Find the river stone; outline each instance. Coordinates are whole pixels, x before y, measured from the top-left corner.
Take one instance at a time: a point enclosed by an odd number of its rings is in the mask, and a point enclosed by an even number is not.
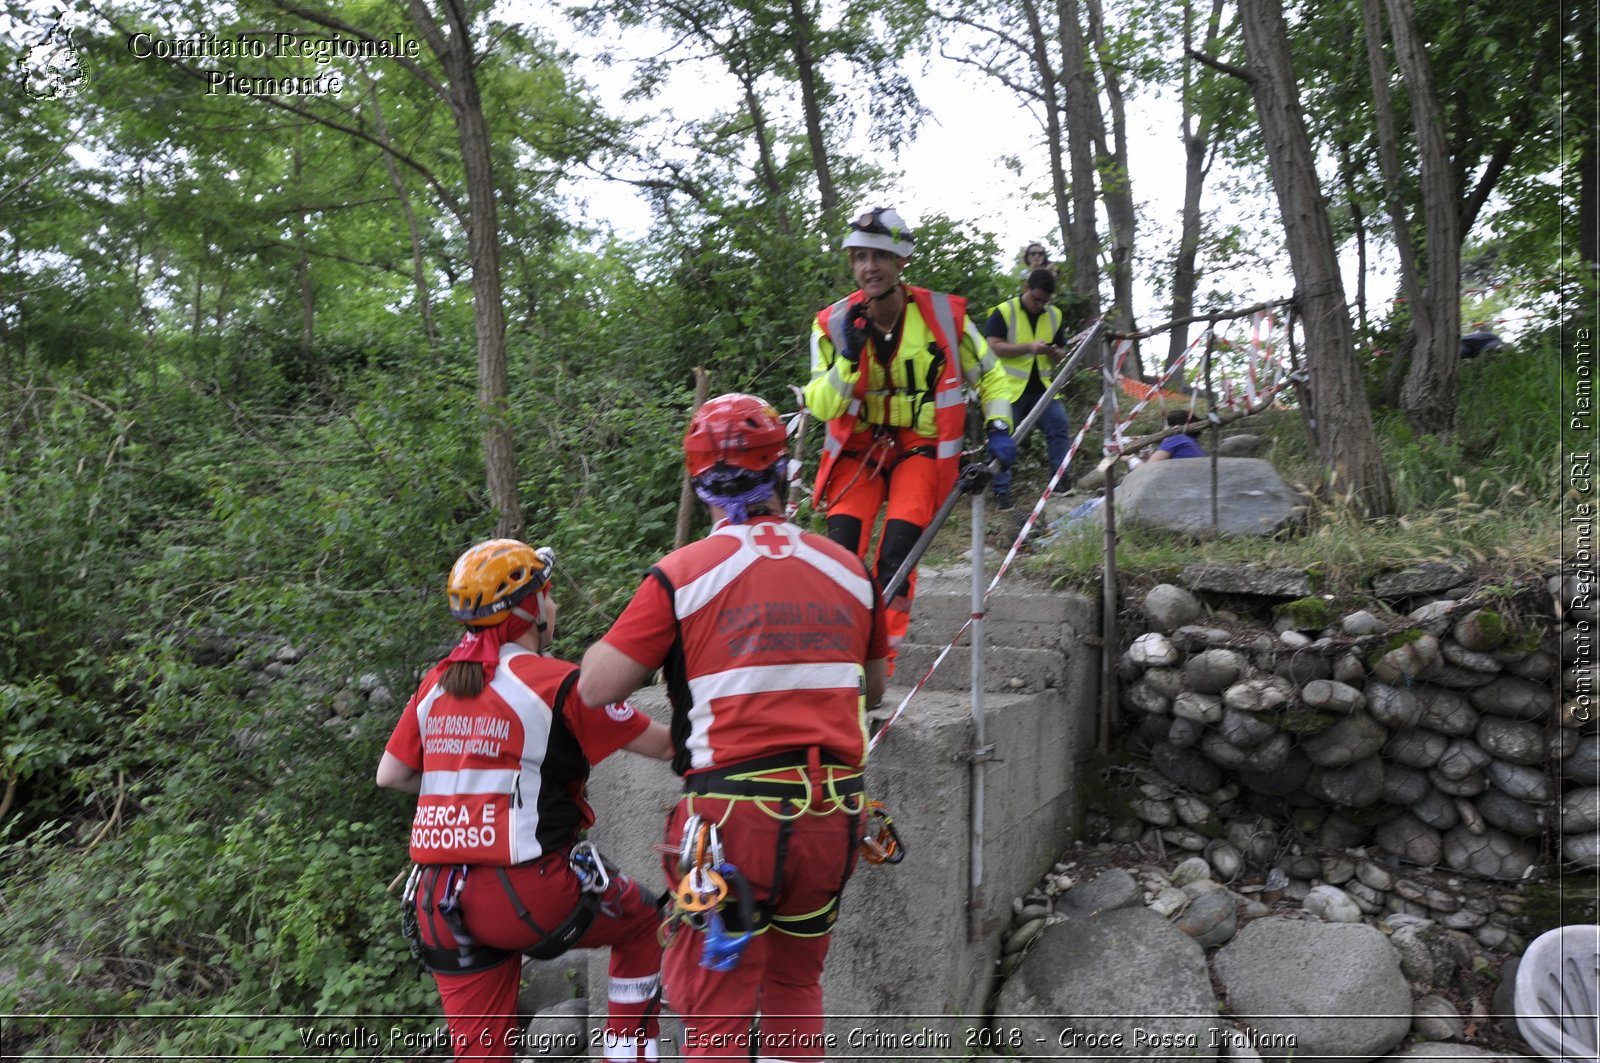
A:
[[[1416,768],[1429,768],[1436,764],[1448,746],[1450,741],[1446,736],[1426,729],[1418,728],[1399,732],[1390,739],[1384,750],[1386,756],[1405,766]]]
[[[1147,669],[1143,674],[1142,678],[1150,687],[1169,701],[1183,691],[1184,687],[1181,670],[1175,667],[1158,666]]]
[[[1562,761],[1561,768],[1562,774],[1566,779],[1574,781],[1594,780],[1600,777],[1600,735],[1591,734],[1580,737],[1573,752]]]
[[[1167,637],[1157,632],[1149,632],[1139,636],[1131,643],[1127,652],[1133,663],[1141,667],[1154,667],[1176,665],[1182,657],[1179,651]]]
[[[1430,786],[1426,775],[1421,771],[1392,762],[1384,762],[1384,776],[1380,797],[1383,802],[1400,806],[1407,806],[1422,798]]]
[[[1454,781],[1463,779],[1487,765],[1493,757],[1469,739],[1458,738],[1451,741],[1435,767],[1436,771],[1445,778]]]
[[[1197,792],[1209,792],[1222,784],[1223,776],[1217,768],[1195,751],[1174,746],[1165,742],[1156,742],[1151,749],[1151,760],[1156,769],[1167,778],[1178,785]]]
[[[1213,729],[1207,729],[1200,742],[1200,751],[1212,762],[1231,771],[1238,770],[1246,762],[1247,752],[1231,744]]]
[[[1243,749],[1258,745],[1278,732],[1273,725],[1252,714],[1232,709],[1225,709],[1221,720],[1217,727],[1219,734],[1231,744]]]
[[[1498,674],[1501,670],[1500,662],[1491,654],[1469,650],[1452,639],[1446,639],[1441,644],[1441,651],[1447,663],[1472,672]]]
[[[1469,575],[1465,565],[1455,562],[1425,561],[1396,572],[1382,575],[1373,579],[1372,588],[1376,595],[1383,598],[1402,598],[1438,593],[1458,585]]]
[[[1221,882],[1232,882],[1244,868],[1243,855],[1233,843],[1224,839],[1214,839],[1207,844],[1203,854],[1213,872],[1214,877]]]
[[[1061,1053],[1062,1027],[1071,1026],[1077,1035],[1120,1035],[1124,1045],[1133,1045],[1136,1032],[1210,1043],[1210,1030],[1216,1023],[1216,996],[1211,984],[1202,947],[1148,908],[1113,909],[1048,928],[1005,982],[996,1001],[995,1012],[1011,1017],[1025,1044],[1047,1046],[1040,1055]],[[1104,1050],[1086,1050],[1081,1039],[1075,1054],[1104,1056]],[[1202,1057],[1214,1055],[1214,1050],[1201,1050]]]
[[[1345,683],[1327,679],[1317,679],[1305,684],[1300,693],[1300,700],[1302,704],[1315,710],[1348,714],[1363,707],[1366,699],[1361,691]]]
[[[1382,655],[1372,666],[1373,676],[1385,684],[1401,686],[1429,677],[1442,663],[1438,640],[1430,634],[1423,634]]]
[[[1359,823],[1334,809],[1330,811],[1323,821],[1317,835],[1318,843],[1328,848],[1339,849],[1355,848],[1366,843],[1371,834],[1370,826]]]
[[[1327,730],[1302,740],[1301,747],[1308,759],[1324,768],[1340,768],[1373,755],[1383,748],[1389,736],[1386,730],[1364,713],[1356,713],[1340,720]]]
[[[1376,891],[1385,892],[1393,888],[1394,880],[1389,871],[1370,860],[1363,860],[1356,863],[1356,878],[1363,884]]]
[[[1577,751],[1584,736],[1569,727],[1562,726],[1547,734],[1547,757],[1553,761],[1563,761]]]
[[[1190,793],[1180,793],[1173,798],[1172,805],[1180,823],[1198,830],[1211,836],[1220,835],[1221,829],[1214,810],[1204,799]]]
[[[1366,685],[1366,714],[1391,730],[1404,730],[1409,727],[1416,727],[1416,722],[1422,718],[1422,704],[1413,690],[1375,683]]]
[[[1486,712],[1526,719],[1537,719],[1548,716],[1555,707],[1555,701],[1547,687],[1519,677],[1503,675],[1490,683],[1474,690],[1467,696],[1472,705]]]
[[[1346,767],[1328,768],[1316,768],[1310,774],[1304,786],[1305,791],[1314,797],[1345,807],[1364,808],[1377,803],[1381,792],[1383,769],[1381,760],[1375,756],[1369,756]]]
[[[1443,856],[1442,840],[1439,832],[1430,827],[1409,812],[1377,827],[1374,833],[1374,841],[1383,851],[1399,857],[1411,863],[1427,866],[1438,864]]]
[[[1562,859],[1568,864],[1579,870],[1594,870],[1600,867],[1600,835],[1593,832],[1566,834],[1561,837],[1561,849]]]
[[[1271,796],[1285,796],[1299,789],[1303,784],[1311,768],[1311,764],[1300,751],[1291,747],[1279,764],[1269,770],[1256,771],[1244,766],[1239,769],[1239,780],[1252,791]]]
[[[1516,676],[1537,683],[1547,682],[1559,666],[1559,661],[1555,654],[1539,649],[1509,669]]]
[[[1287,705],[1293,697],[1294,686],[1279,675],[1258,673],[1233,684],[1224,691],[1222,696],[1225,706],[1238,711],[1258,713],[1272,711]]]
[[[1277,732],[1259,745],[1244,751],[1244,756],[1238,770],[1253,772],[1273,772],[1280,768],[1295,749],[1295,739],[1285,732]]]
[[[1184,663],[1183,672],[1186,685],[1192,690],[1211,695],[1219,695],[1243,675],[1248,664],[1243,654],[1230,650],[1222,649],[1210,649],[1196,654]]]
[[[1310,637],[1290,628],[1285,628],[1278,633],[1278,641],[1282,647],[1292,651],[1296,651],[1309,648],[1313,641]],[[1285,623],[1285,620],[1280,619],[1279,624]]]
[[[1183,625],[1191,623],[1198,619],[1202,611],[1200,601],[1186,589],[1166,582],[1152,588],[1144,597],[1143,607],[1154,629],[1160,631],[1171,631]]]
[[[1223,944],[1233,937],[1237,928],[1237,906],[1231,894],[1225,892],[1208,892],[1196,897],[1184,911],[1174,920],[1174,925],[1204,948],[1212,948]]]
[[[1175,717],[1192,720],[1204,724],[1215,724],[1223,718],[1222,699],[1215,694],[1200,693],[1193,690],[1185,690],[1172,701],[1171,711]]]
[[[1196,745],[1205,733],[1205,726],[1197,721],[1178,717],[1174,717],[1166,731],[1165,740],[1171,744],[1180,748],[1190,748]]]
[[[1353,859],[1347,856],[1335,854],[1321,858],[1320,876],[1323,882],[1331,885],[1342,886],[1350,881],[1355,876],[1355,863]]]
[[[1506,881],[1519,881],[1537,863],[1537,852],[1527,844],[1502,832],[1493,831],[1481,836],[1474,835],[1462,828],[1458,827],[1445,833],[1443,840],[1444,861],[1454,869]]]
[[[1465,1035],[1465,1023],[1453,1005],[1441,997],[1429,994],[1415,1000],[1411,1032],[1420,1041],[1429,1042],[1460,1041]]]
[[[1360,908],[1346,892],[1334,885],[1325,883],[1312,887],[1302,905],[1304,910],[1328,922],[1347,923],[1359,923],[1363,914]]]
[[[1378,929],[1364,924],[1262,919],[1247,925],[1214,956],[1213,969],[1235,1018],[1262,1034],[1292,1035],[1293,1059],[1306,1062],[1335,1058],[1368,1060],[1395,1047],[1410,1029],[1411,996],[1394,951]],[[1272,1050],[1273,1059],[1284,1056],[1282,1048]]]
[[[1435,830],[1446,830],[1459,824],[1459,810],[1451,797],[1430,786],[1427,792],[1419,799],[1409,806],[1412,815]]]
[[[1125,687],[1122,699],[1126,706],[1146,715],[1165,715],[1169,707],[1168,699],[1143,678]]]
[[[1478,745],[1494,758],[1515,764],[1536,765],[1544,763],[1548,749],[1542,726],[1532,722],[1485,714],[1480,720],[1475,733]]]
[[[1277,651],[1274,655],[1270,670],[1296,686],[1320,679],[1328,679],[1332,673],[1331,663],[1326,657],[1308,646],[1303,649],[1286,649]]]
[[[1593,831],[1600,826],[1600,787],[1590,786],[1572,789],[1562,795],[1558,808],[1557,821],[1562,834],[1572,834]]]
[[[1139,734],[1148,742],[1152,743],[1163,740],[1168,733],[1170,721],[1168,717],[1142,714],[1137,717],[1137,725]]]
[[[1435,672],[1429,681],[1439,686],[1465,691],[1486,685],[1494,681],[1501,673],[1476,671],[1463,668],[1445,661]]]
[[[1417,694],[1422,706],[1420,725],[1443,734],[1464,735],[1472,733],[1477,724],[1478,714],[1466,698],[1454,691],[1431,685],[1424,685],[1417,688]]]
[[[1480,608],[1471,611],[1457,619],[1452,627],[1452,638],[1466,649],[1478,652],[1488,652],[1499,648],[1505,640],[1507,632],[1503,622],[1492,622],[1486,617],[1485,610]]]
[[[1216,453],[1221,457],[1259,458],[1265,453],[1271,441],[1268,437],[1249,433],[1238,433],[1223,437],[1216,446]]]
[[[1477,810],[1488,824],[1519,837],[1531,838],[1540,834],[1546,826],[1546,820],[1543,810],[1513,797],[1499,790],[1491,789],[1478,797],[1475,804]]]
[[[1412,610],[1407,617],[1413,627],[1417,627],[1435,636],[1440,636],[1449,628],[1452,617],[1461,611],[1459,603],[1451,599],[1445,599],[1425,603]]]
[[[1058,910],[1068,915],[1094,915],[1101,912],[1143,906],[1142,891],[1133,876],[1123,868],[1109,867],[1089,880],[1077,884],[1062,895]]]
[[[1485,834],[1489,826],[1472,800],[1464,797],[1455,797],[1452,802],[1456,808],[1460,822],[1473,834]]]
[[[1496,760],[1490,763],[1485,770],[1490,782],[1497,788],[1518,799],[1539,802],[1548,801],[1552,797],[1551,780],[1545,772],[1534,766],[1510,764],[1504,761]]]
[[[1259,459],[1219,457],[1212,461],[1147,462],[1129,472],[1117,487],[1117,514],[1119,521],[1187,535],[1270,536],[1299,519],[1304,509],[1301,495],[1286,485],[1272,465]],[[1212,526],[1213,464],[1216,472],[1215,489],[1219,525]]]
[[[1436,768],[1428,770],[1430,782],[1439,790],[1445,794],[1454,797],[1470,797],[1482,793],[1489,785],[1484,771],[1476,770],[1459,779],[1451,779]]]
[[[1346,615],[1341,621],[1340,627],[1346,635],[1359,636],[1380,634],[1388,630],[1388,623],[1368,610],[1359,610]]]
[[[1185,652],[1195,652],[1211,648],[1224,647],[1235,639],[1233,631],[1223,628],[1192,624],[1179,627],[1173,633],[1172,638],[1175,645]]]
[[[1153,826],[1160,827],[1170,826],[1176,822],[1176,815],[1168,802],[1145,797],[1131,802],[1131,810],[1140,820]]]

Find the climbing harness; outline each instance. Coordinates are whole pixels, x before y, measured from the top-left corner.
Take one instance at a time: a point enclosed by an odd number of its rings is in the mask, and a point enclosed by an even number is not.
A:
[[[616,870],[604,858],[592,841],[585,840],[575,843],[564,856],[580,884],[579,900],[569,915],[553,928],[541,927],[521,901],[505,867],[492,867],[516,916],[539,937],[535,944],[520,950],[501,949],[476,942],[467,931],[461,897],[473,865],[413,865],[402,896],[402,932],[412,956],[427,969],[439,974],[458,974],[490,969],[516,953],[540,960],[556,958],[573,948],[588,930],[597,914],[620,917]],[[444,922],[457,944],[452,948],[436,944],[442,939],[433,916]],[[424,918],[428,922],[434,944],[428,944],[422,929]],[[417,898],[420,892],[426,901],[419,916]],[[542,859],[553,860],[564,855],[554,851]]]

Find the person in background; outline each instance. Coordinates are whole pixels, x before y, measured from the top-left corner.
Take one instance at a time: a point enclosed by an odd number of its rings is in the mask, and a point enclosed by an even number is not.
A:
[[[1026,418],[1046,391],[1054,371],[1054,359],[1061,354],[1066,342],[1064,315],[1052,302],[1056,289],[1056,278],[1048,269],[1040,268],[1029,272],[1020,295],[992,308],[984,330],[990,346],[1002,363],[1011,386],[1012,417],[1019,423]],[[1051,475],[1065,461],[1070,448],[1072,432],[1069,417],[1060,401],[1053,397],[1040,414],[1037,426],[1045,436]],[[1012,468],[997,471],[991,487],[995,507],[1004,511],[1013,507],[1010,491]],[[1061,490],[1070,487],[1070,478],[1063,478]]]
[[[1046,248],[1040,242],[1031,242],[1025,248],[1021,256],[1020,279],[1024,280],[1036,270],[1048,270],[1054,279],[1059,277],[1059,267],[1052,263]]]
[[[1472,330],[1460,338],[1459,355],[1461,359],[1468,360],[1500,349],[1503,345],[1500,337],[1492,331],[1487,322],[1477,322],[1472,326]]]
[[[1178,430],[1165,437],[1147,459],[1152,462],[1172,459],[1205,457],[1206,453],[1192,433],[1207,423],[1202,419],[1195,419],[1188,410],[1170,411],[1165,418],[1167,426]]]
[[[816,313],[811,332],[812,378],[804,390],[805,406],[828,427],[812,496],[816,509],[826,514],[826,535],[864,559],[881,510],[884,518],[873,574],[884,591],[957,481],[965,429],[963,381],[978,393],[987,432],[989,454],[1006,469],[1015,461],[1008,377],[967,315],[965,298],[903,284],[900,278],[913,252],[915,235],[892,207],[866,211],[851,223],[842,243],[859,290]],[[914,572],[888,603],[891,659],[907,630],[916,581]]]
[[[773,407],[753,395],[729,394],[708,401],[694,414],[684,440],[686,466],[698,497],[709,505],[714,526],[705,538],[669,554],[652,567],[614,626],[585,653],[578,685],[580,700],[618,701],[663,667],[673,708],[674,770],[684,777],[684,794],[667,822],[663,866],[675,904],[663,972],[668,1003],[697,1034],[682,1046],[686,1057],[808,1061],[823,1057],[821,976],[842,891],[856,863],[866,808],[862,774],[868,757],[866,710],[884,695],[888,637],[878,592],[853,551],[782,519],[786,430]]]
[[[661,760],[672,755],[669,731],[620,700],[595,706],[576,695],[577,666],[543,655],[554,634],[556,606],[550,595],[554,552],[510,539],[493,539],[470,548],[452,566],[447,590],[452,618],[468,628],[453,652],[428,672],[402,713],[377,766],[376,785],[419,794],[409,843],[413,869],[405,896],[407,941],[435,976],[457,1060],[510,1061],[517,1044],[517,997],[523,956],[550,959],[572,948],[611,947],[604,1060],[659,1059],[659,912],[630,878],[613,869],[581,835],[595,820],[584,794],[590,766],[620,748]]]

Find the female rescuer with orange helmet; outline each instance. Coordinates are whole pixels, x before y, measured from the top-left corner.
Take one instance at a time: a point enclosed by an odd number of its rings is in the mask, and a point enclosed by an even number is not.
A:
[[[868,805],[861,781],[867,755],[865,707],[883,695],[888,647],[885,619],[875,588],[853,551],[784,520],[779,492],[785,466],[785,428],[773,407],[753,395],[730,394],[710,400],[694,415],[684,441],[686,465],[698,496],[712,507],[713,528],[705,538],[668,554],[652,567],[614,626],[585,653],[578,689],[585,699],[618,700],[663,667],[673,708],[674,770],[684,777],[684,795],[668,819],[664,868],[674,900],[663,972],[669,1004],[685,1019],[684,1056],[808,1061],[823,1056],[821,976],[841,892],[855,864]],[[760,1012],[759,1036],[752,1034],[752,1018]]]
[[[621,700],[596,708],[576,696],[577,666],[542,654],[552,639],[557,607],[549,595],[555,555],[508,538],[472,546],[456,562],[447,581],[451,615],[468,629],[450,655],[429,671],[401,715],[376,771],[377,785],[419,794],[409,845],[414,867],[407,886],[405,920],[408,942],[436,977],[456,1059],[510,1060],[518,1042],[515,1028],[522,955],[549,959],[573,948],[611,946],[605,1060],[658,1059],[659,968],[658,911],[632,880],[613,869],[580,834],[595,821],[583,791],[591,766],[619,748],[663,760],[672,754],[668,731]]]

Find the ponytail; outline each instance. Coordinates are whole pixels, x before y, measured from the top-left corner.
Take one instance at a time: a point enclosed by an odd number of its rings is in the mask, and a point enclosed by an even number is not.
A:
[[[456,660],[449,663],[440,680],[440,684],[446,692],[456,697],[465,698],[475,697],[482,693],[485,685],[484,669],[482,664],[475,661]]]

